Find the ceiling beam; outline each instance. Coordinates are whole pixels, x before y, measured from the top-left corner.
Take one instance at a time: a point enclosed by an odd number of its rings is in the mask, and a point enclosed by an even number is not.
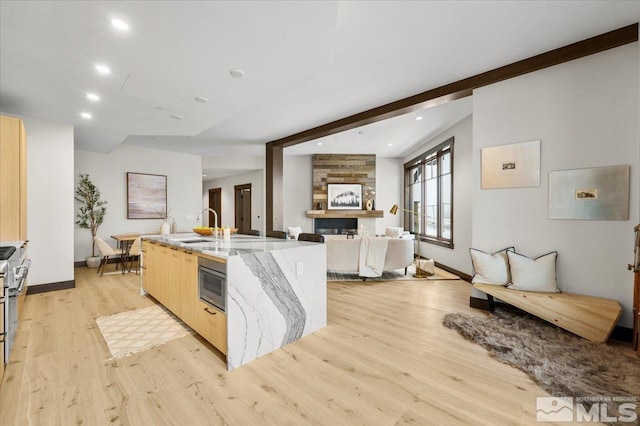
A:
[[[289,147],[316,139],[398,116],[417,110],[445,103],[471,95],[474,89],[573,60],[638,41],[638,22],[631,25],[593,37],[510,64],[402,99],[301,132],[270,142],[275,147]]]

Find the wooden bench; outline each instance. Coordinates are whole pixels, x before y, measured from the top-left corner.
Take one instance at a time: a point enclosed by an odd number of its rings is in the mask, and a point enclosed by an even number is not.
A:
[[[493,296],[520,309],[591,341],[598,342],[606,342],[622,312],[622,306],[615,300],[568,293],[543,293],[512,290],[501,286],[482,284],[475,284],[474,287],[488,295],[490,308],[492,312],[495,306]]]

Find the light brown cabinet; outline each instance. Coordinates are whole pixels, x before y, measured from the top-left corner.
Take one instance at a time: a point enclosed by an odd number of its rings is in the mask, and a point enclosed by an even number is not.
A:
[[[190,251],[147,241],[143,241],[142,245],[143,263],[143,273],[142,284],[144,289],[160,303],[168,309],[224,354],[227,352],[227,338],[226,315],[222,312],[200,301],[198,294],[198,257]]]
[[[195,303],[198,298],[198,272],[197,257],[190,252],[184,251],[179,251],[179,260],[178,273],[184,283],[175,294],[177,302],[176,310],[180,313],[180,318],[191,327],[196,329]]]
[[[0,241],[27,241],[27,168],[26,135],[23,121],[17,118],[0,116]]]
[[[226,315],[220,311],[197,299],[196,302],[196,326],[195,330],[204,338],[219,350],[226,355],[227,351],[227,326]]]

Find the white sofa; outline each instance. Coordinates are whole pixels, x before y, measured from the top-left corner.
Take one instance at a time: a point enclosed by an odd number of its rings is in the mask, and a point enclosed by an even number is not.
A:
[[[340,238],[330,238],[325,240],[327,255],[327,270],[345,272],[359,272],[360,238],[357,237],[352,239]],[[389,271],[404,268],[406,274],[408,266],[412,265],[414,253],[413,249],[414,245],[414,241],[409,239],[384,237],[374,237],[377,238],[385,238],[389,239],[384,264],[384,271]]]

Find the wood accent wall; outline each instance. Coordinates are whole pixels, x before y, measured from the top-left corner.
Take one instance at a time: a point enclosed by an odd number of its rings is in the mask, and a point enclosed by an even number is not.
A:
[[[327,183],[360,183],[363,187],[363,206],[366,198],[375,199],[375,195],[368,197],[365,191],[370,187],[370,191],[376,191],[376,154],[316,154],[312,156],[313,172],[313,184],[312,209],[316,208],[319,202],[323,203],[324,209],[327,209]]]

